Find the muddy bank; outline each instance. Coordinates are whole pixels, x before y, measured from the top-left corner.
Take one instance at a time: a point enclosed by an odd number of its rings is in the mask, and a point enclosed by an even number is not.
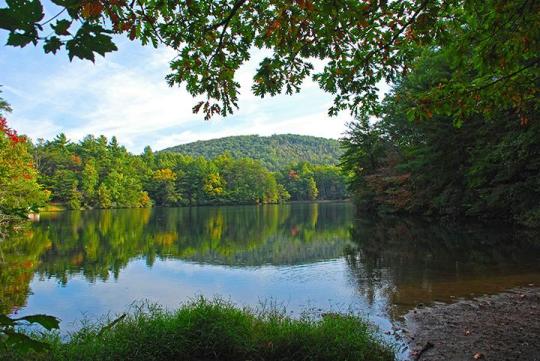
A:
[[[518,288],[498,295],[480,297],[473,300],[463,300],[453,304],[439,304],[426,308],[420,308],[410,312],[405,317],[406,331],[406,337],[410,347],[412,360],[434,361],[445,360],[495,360],[500,361],[513,360],[540,361],[540,287]]]

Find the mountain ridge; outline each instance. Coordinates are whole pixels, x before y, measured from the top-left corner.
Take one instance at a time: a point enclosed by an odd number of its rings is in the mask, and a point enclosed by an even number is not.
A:
[[[202,140],[178,145],[161,150],[160,152],[173,152],[196,156],[202,156],[208,158],[213,158],[228,151],[234,158],[251,158],[260,160],[269,170],[277,170],[285,167],[289,164],[304,161],[317,165],[337,165],[342,152],[339,141],[335,139],[287,133],[289,134],[275,134],[270,136],[248,135],[231,136],[206,140]]]

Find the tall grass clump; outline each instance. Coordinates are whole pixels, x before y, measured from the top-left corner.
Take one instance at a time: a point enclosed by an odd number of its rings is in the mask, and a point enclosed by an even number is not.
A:
[[[210,300],[199,298],[172,312],[155,307],[140,308],[109,328],[99,324],[87,325],[64,341],[56,334],[51,334],[40,336],[51,344],[50,350],[43,353],[9,354],[0,357],[1,361],[11,360],[68,361],[105,360],[186,361],[278,361],[336,361],[340,360],[369,361],[385,361],[395,359],[392,349],[377,336],[371,326],[355,316],[334,314],[318,319],[311,317],[302,317],[298,319],[287,317],[285,312],[241,309],[229,302],[218,299]]]

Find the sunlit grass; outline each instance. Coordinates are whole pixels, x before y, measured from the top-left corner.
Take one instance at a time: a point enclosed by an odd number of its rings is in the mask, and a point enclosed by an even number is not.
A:
[[[110,328],[103,329],[103,324],[88,324],[64,341],[57,335],[44,336],[52,345],[51,351],[43,354],[7,355],[0,360],[170,360],[217,360],[226,361],[253,360],[328,360],[383,361],[395,359],[391,347],[380,340],[371,326],[355,316],[334,314],[318,319],[306,316],[298,319],[287,317],[285,311],[275,310],[256,311],[239,308],[229,302],[217,299],[211,301],[200,298],[170,312],[155,306],[140,308],[127,316]]]

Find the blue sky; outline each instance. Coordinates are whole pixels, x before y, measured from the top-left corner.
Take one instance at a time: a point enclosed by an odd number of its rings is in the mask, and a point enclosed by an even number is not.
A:
[[[140,153],[146,144],[157,150],[177,144],[232,135],[247,134],[269,135],[273,134],[292,133],[338,138],[345,129],[345,123],[352,119],[347,112],[333,118],[327,117],[327,111],[332,101],[332,96],[323,92],[311,81],[306,82],[301,92],[292,96],[283,95],[261,99],[252,95],[250,89],[255,67],[265,54],[259,51],[253,53],[252,60],[241,69],[237,75],[242,87],[238,111],[232,116],[204,121],[202,115],[194,115],[191,110],[196,101],[184,89],[168,87],[164,79],[169,70],[168,62],[175,55],[170,49],[146,47],[119,37],[116,42],[120,50],[103,58],[98,56],[96,64],[75,59],[71,64],[65,54],[45,55],[40,47],[28,46],[22,49],[2,45],[0,52],[0,82],[3,92],[2,96],[13,106],[13,112],[8,117],[9,124],[20,132],[28,135],[33,139],[41,138],[50,139],[60,132],[65,132],[72,141],[78,141],[87,134],[115,136],[132,152]],[[0,43],[5,44],[6,34],[2,31],[0,35]]]

